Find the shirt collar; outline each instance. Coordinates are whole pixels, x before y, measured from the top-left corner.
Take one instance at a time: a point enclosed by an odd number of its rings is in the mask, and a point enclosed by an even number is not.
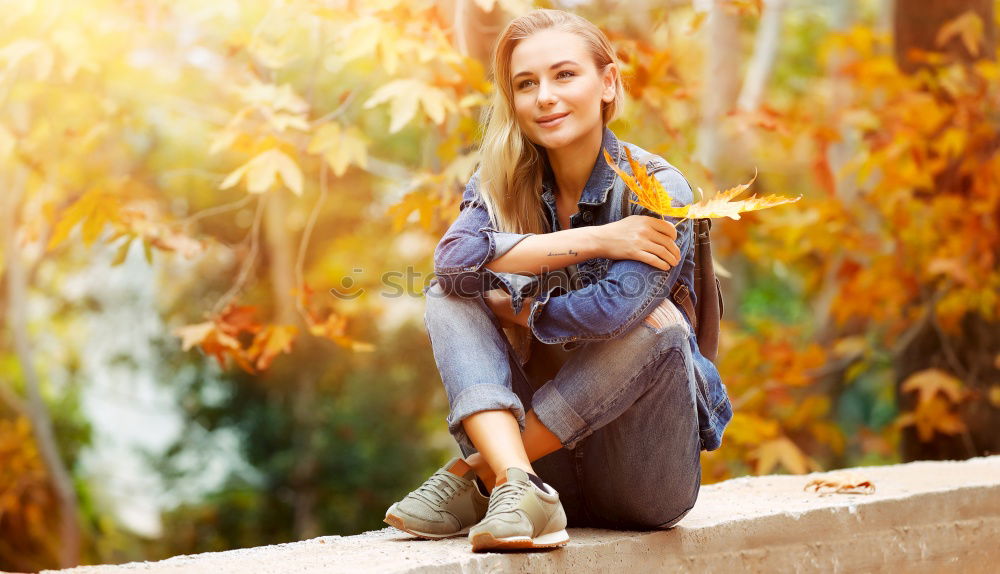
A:
[[[588,205],[601,205],[607,201],[608,194],[613,185],[616,174],[604,159],[603,151],[605,148],[616,163],[620,161],[621,148],[619,140],[611,130],[605,124],[603,131],[601,149],[577,206]],[[551,205],[555,204],[553,174],[547,161],[543,161],[544,167],[542,187],[542,199]]]

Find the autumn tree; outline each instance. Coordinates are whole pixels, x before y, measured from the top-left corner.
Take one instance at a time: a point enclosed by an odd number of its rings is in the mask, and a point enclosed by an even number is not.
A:
[[[1000,126],[994,113],[998,104],[994,4],[991,0],[967,0],[943,3],[920,0],[896,0],[893,24],[895,62],[911,81],[908,97],[936,110],[936,115],[918,127],[926,129],[929,141],[910,141],[901,152],[911,154],[916,168],[925,174],[914,186],[912,200],[935,208],[933,220],[914,224],[936,227],[934,220],[949,224],[931,237],[929,249],[939,255],[926,263],[935,280],[923,289],[927,302],[926,311],[901,340],[896,367],[897,396],[901,410],[907,412],[901,447],[904,460],[935,459],[962,459],[1000,450],[1000,389],[996,377],[1000,368],[1000,321],[997,268],[1000,264],[1000,204],[996,196]],[[913,129],[914,119],[901,117],[888,136]]]

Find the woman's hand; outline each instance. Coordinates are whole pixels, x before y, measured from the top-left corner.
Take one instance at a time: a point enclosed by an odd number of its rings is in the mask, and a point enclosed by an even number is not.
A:
[[[503,327],[511,327],[515,325],[512,321],[513,311],[511,307],[511,295],[502,289],[494,289],[484,293],[484,300],[493,313],[500,321]]]
[[[618,221],[594,227],[594,232],[598,234],[598,243],[603,257],[616,260],[629,259],[643,262],[662,270],[668,270],[680,263],[679,249],[676,244],[677,230],[671,222],[646,215],[631,215]]]
[[[530,312],[531,298],[524,298],[522,302],[522,309],[520,315],[515,315],[512,308],[511,295],[502,289],[494,289],[484,293],[484,299],[490,309],[500,322],[503,327],[527,326],[527,317]]]

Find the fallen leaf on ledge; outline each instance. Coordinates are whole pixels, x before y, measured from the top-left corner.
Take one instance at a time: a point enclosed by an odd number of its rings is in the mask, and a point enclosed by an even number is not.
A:
[[[828,474],[820,478],[813,479],[805,485],[804,490],[811,491],[823,494],[838,493],[847,494],[871,494],[875,492],[875,485],[869,480],[855,472],[847,471]]]

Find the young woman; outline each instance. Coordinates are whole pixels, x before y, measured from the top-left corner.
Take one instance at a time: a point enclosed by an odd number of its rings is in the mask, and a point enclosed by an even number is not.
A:
[[[635,198],[604,160],[604,150],[627,172],[626,147],[664,186],[678,206],[694,200],[684,176],[663,159],[616,137],[606,126],[622,109],[624,90],[614,52],[606,36],[589,21],[567,12],[542,9],[512,20],[498,39],[493,56],[495,97],[486,115],[481,164],[466,187],[459,215],[435,249],[435,279],[425,290],[425,323],[449,402],[448,426],[463,452],[387,511],[385,522],[419,537],[443,538],[467,532],[474,550],[554,547],[568,542],[567,525],[630,529],[671,527],[693,507],[701,484],[700,451],[716,449],[733,411],[716,368],[699,353],[690,321],[667,296],[676,281],[693,288],[692,223],[666,219],[631,203],[631,216],[619,217],[623,196]]]

